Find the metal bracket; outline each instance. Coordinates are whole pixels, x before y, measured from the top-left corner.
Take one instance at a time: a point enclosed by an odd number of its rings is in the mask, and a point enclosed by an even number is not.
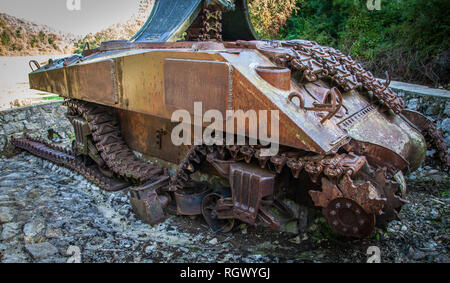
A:
[[[155,182],[148,183],[140,187],[134,188],[129,191],[129,197],[132,208],[136,215],[145,222],[150,224],[155,225],[164,221],[166,217],[164,213],[163,208],[167,207],[169,200],[169,195],[158,195],[157,190],[164,186],[168,186],[169,176],[165,176]]]

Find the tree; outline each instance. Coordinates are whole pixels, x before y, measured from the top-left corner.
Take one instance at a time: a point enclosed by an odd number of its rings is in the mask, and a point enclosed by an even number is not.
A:
[[[251,20],[254,26],[256,31],[260,37],[265,38],[277,38],[279,29],[284,26],[286,22],[291,15],[296,6],[297,0],[249,0],[249,8]]]

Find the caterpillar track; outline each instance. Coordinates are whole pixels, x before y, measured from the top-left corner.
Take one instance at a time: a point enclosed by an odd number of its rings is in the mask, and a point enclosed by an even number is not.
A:
[[[167,171],[163,168],[154,165],[144,161],[140,160],[124,142],[117,124],[117,118],[111,113],[111,109],[98,105],[77,101],[67,101],[63,104],[68,107],[68,117],[73,123],[74,117],[82,117],[88,124],[94,144],[106,166],[102,166],[99,164],[91,164],[94,162],[88,162],[79,155],[75,154],[73,149],[68,149],[53,145],[41,139],[34,139],[28,136],[19,139],[15,139],[11,142],[17,147],[27,151],[37,156],[76,171],[101,188],[107,191],[115,191],[123,189],[132,185],[137,185],[149,182],[155,182],[167,175]]]
[[[118,176],[123,178],[135,184],[140,184],[151,181],[156,181],[160,176],[165,174],[164,169],[139,159],[126,144],[121,135],[118,125],[117,118],[111,113],[111,109],[103,106],[76,100],[69,100],[63,104],[68,107],[68,116],[71,121],[77,116],[82,118],[86,121],[91,132],[92,138],[97,149],[101,157],[106,164],[108,168]]]
[[[122,180],[105,176],[98,169],[96,165],[88,166],[81,159],[77,158],[70,149],[64,148],[50,144],[44,140],[40,139],[35,139],[28,136],[24,136],[26,137],[11,140],[12,144],[17,147],[41,158],[75,171],[83,176],[88,180],[98,186],[102,189],[108,191],[117,191],[129,187],[131,184]]]

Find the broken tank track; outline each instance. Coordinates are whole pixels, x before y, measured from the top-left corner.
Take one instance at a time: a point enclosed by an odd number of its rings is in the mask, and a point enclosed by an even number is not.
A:
[[[95,146],[99,153],[102,159],[106,164],[108,168],[118,176],[121,177],[134,184],[141,184],[151,181],[155,181],[162,175],[166,174],[163,168],[141,160],[138,158],[126,144],[120,132],[116,116],[112,113],[113,109],[92,103],[75,100],[69,100],[63,103],[68,109],[69,120],[76,116],[83,118],[88,124]]]
[[[50,144],[44,140],[40,139],[35,139],[28,136],[24,136],[26,137],[11,140],[13,145],[43,159],[50,161],[58,165],[63,166],[80,174],[103,190],[110,191],[117,191],[130,186],[130,183],[115,178],[111,178],[104,175],[99,171],[96,165],[88,166],[80,159],[75,156],[71,150]]]
[[[288,148],[282,149],[278,155],[270,157],[261,156],[261,146],[239,145],[229,146],[211,145],[200,145],[191,147],[173,175],[167,187],[161,191],[181,194],[192,182],[191,175],[199,169],[206,161],[220,170],[221,164],[248,164],[274,175],[278,181],[285,177],[287,172],[290,179],[299,179],[306,175],[315,186],[307,190],[315,206],[322,207],[322,211],[329,224],[340,234],[352,237],[367,237],[373,230],[375,225],[383,227],[390,220],[397,219],[399,210],[404,201],[399,195],[399,184],[393,181],[384,168],[372,169],[364,156],[359,156],[351,152],[343,152],[327,155],[318,155]],[[121,135],[116,116],[112,109],[91,103],[73,100],[64,103],[68,108],[68,118],[72,121],[76,118],[83,118],[89,126],[89,134],[102,159],[91,165],[73,151],[52,145],[44,141],[27,137],[13,140],[14,145],[42,158],[76,171],[101,188],[108,191],[116,191],[133,185],[142,188],[168,178],[167,170],[139,159],[126,144]],[[224,231],[230,231],[235,218],[251,224],[264,223],[276,231],[281,226],[268,210],[272,206],[289,215],[289,209],[276,199],[275,195],[286,182],[281,181],[276,183],[274,191],[268,199],[259,199],[257,206],[259,211],[255,220],[244,212],[231,216],[221,221],[219,227],[210,215],[204,215],[211,227]],[[234,208],[229,194],[223,195],[213,192],[211,197],[202,196],[206,199],[213,200],[223,212]],[[158,196],[153,189],[154,202],[166,206],[170,198]],[[160,209],[158,221],[150,222],[154,224],[163,220],[163,213]],[[208,206],[216,217],[216,209],[211,207],[211,202]]]

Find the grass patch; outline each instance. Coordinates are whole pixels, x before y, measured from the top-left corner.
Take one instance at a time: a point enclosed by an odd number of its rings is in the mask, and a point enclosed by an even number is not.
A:
[[[55,101],[62,100],[65,98],[58,96],[51,96],[47,97],[43,97],[42,99],[48,101]]]

